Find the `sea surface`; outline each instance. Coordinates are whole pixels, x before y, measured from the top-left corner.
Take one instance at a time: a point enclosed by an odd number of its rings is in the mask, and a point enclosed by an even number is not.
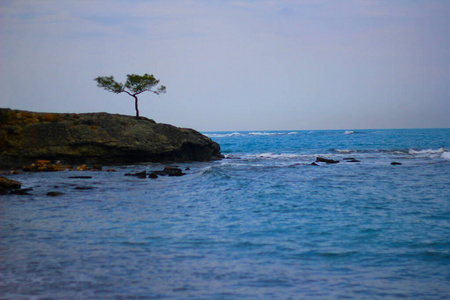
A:
[[[149,164],[115,167],[116,172],[80,172],[25,173],[8,176],[23,183],[23,188],[33,188],[30,195],[2,195],[0,203],[0,299],[450,299],[450,129],[360,130],[251,132],[210,132],[206,134],[221,145],[225,159],[213,162],[177,164],[187,174],[181,177],[137,178],[123,175],[130,172],[161,170],[165,165]],[[335,164],[313,163],[318,156],[339,161]],[[65,193],[57,197],[46,196],[50,191]],[[75,176],[88,176],[92,178],[69,178]],[[360,162],[349,162],[350,157]]]

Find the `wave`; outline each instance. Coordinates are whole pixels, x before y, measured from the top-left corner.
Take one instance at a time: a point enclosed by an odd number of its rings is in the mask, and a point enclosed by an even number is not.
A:
[[[261,131],[261,132],[256,131],[254,132],[245,132],[219,133],[215,133],[207,132],[202,134],[206,135],[207,137],[214,138],[234,137],[239,136],[267,136],[288,135],[295,135],[299,133],[294,131],[290,132],[266,132]]]
[[[441,155],[442,158],[446,159],[450,159],[450,152],[446,151],[447,152],[443,152]]]
[[[442,148],[436,150],[432,149],[418,150],[413,149],[409,149],[408,153],[411,155],[420,156],[440,156],[446,152],[446,149]]]
[[[267,132],[263,131],[265,132],[249,132],[248,135],[251,136],[271,136],[288,135],[295,135],[299,133],[294,131],[288,132]]]
[[[232,133],[204,133],[207,137],[214,138],[230,137],[237,136],[242,136],[242,134],[238,132],[234,132]]]
[[[347,130],[349,131],[345,131],[346,136],[347,135],[352,134],[354,134],[354,131],[353,131]]]
[[[266,153],[262,153],[254,156],[256,157],[268,159],[289,159],[298,158],[301,156],[297,154],[287,153],[289,154],[284,154]]]
[[[358,152],[357,150],[345,149],[331,149],[329,150],[334,152],[346,154],[351,153]]]
[[[248,135],[266,136],[281,135],[285,134],[285,133],[269,132],[249,132]]]

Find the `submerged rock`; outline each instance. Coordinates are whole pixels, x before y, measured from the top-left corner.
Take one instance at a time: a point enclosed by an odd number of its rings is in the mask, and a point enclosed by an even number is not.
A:
[[[30,192],[34,189],[32,188],[28,188],[24,189],[15,189],[10,191],[10,194],[21,195],[31,195],[31,193]]]
[[[220,152],[220,146],[209,138],[192,129],[180,128],[166,124],[159,124],[149,119],[115,114],[101,113],[77,114],[41,113],[4,109],[0,109],[0,168],[9,168],[32,164],[37,160],[60,161],[64,164],[77,164],[98,165],[125,164],[143,162],[166,162],[207,161],[224,158]]]
[[[155,172],[151,172],[149,175],[149,178],[154,179],[158,178],[158,176]]]
[[[59,196],[64,194],[64,193],[56,191],[51,191],[49,192],[45,195],[54,197]]]
[[[344,161],[353,163],[360,162],[360,161],[352,157],[350,158],[345,158],[343,159]]]
[[[402,165],[402,163],[398,162],[391,162],[391,165]]]
[[[133,176],[139,178],[146,178],[147,174],[145,170],[140,172],[134,173],[126,173],[125,176]]]
[[[326,163],[331,164],[339,163],[339,161],[331,159],[329,159],[321,157],[317,157],[316,160],[316,162],[322,162]]]

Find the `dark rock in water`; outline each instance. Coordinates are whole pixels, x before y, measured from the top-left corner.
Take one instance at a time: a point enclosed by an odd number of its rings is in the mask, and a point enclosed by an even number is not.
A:
[[[47,193],[47,196],[51,196],[53,197],[62,195],[65,193],[55,191],[51,191]]]
[[[339,163],[340,162],[332,159],[328,159],[320,157],[317,157],[316,160],[316,162],[322,162],[326,163],[331,164]]]
[[[99,164],[95,165],[89,170],[94,171],[101,171],[103,170],[103,166],[101,165],[97,165]]]
[[[145,170],[140,172],[134,173],[126,173],[125,176],[132,176],[140,178],[146,178],[147,174]]]
[[[402,163],[396,162],[391,162],[391,165],[402,165]]]
[[[158,175],[154,172],[153,172],[149,174],[149,178],[154,179],[158,178]]]
[[[28,193],[34,189],[32,188],[27,188],[25,189],[20,189],[12,190],[11,189],[10,194],[21,195],[31,195],[31,193]]]
[[[344,158],[345,161],[351,163],[356,163],[361,161],[354,159],[356,158]]]
[[[6,178],[7,177],[0,176],[0,194],[5,194],[13,190],[17,190],[21,188],[21,183],[17,181]]]
[[[88,190],[93,189],[93,187],[75,187],[76,190]]]
[[[180,168],[174,167],[170,167],[166,166],[163,171],[170,176],[180,176],[185,175]]]
[[[166,124],[159,124],[150,119],[106,113],[74,114],[46,113],[30,112],[0,108],[0,168],[13,168],[34,163],[37,160],[60,161],[62,166],[67,164],[108,165],[128,164],[142,162],[166,162],[207,161],[224,158],[220,151],[220,146],[209,138],[192,129],[180,128]]]
[[[90,179],[93,177],[91,176],[70,176],[67,178],[74,179]]]
[[[181,176],[185,175],[180,168],[176,167],[171,167],[167,166],[161,171],[153,171],[156,175],[167,176],[165,175],[172,176]]]
[[[309,165],[316,166],[320,166],[315,162],[314,162]]]

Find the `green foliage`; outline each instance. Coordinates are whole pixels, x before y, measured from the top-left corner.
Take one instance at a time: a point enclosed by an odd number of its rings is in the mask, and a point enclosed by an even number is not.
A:
[[[97,86],[103,88],[108,91],[113,92],[117,94],[124,92],[124,88],[122,84],[115,81],[113,76],[107,77],[109,76],[106,76],[102,77],[98,77],[94,79],[97,83]]]
[[[156,94],[164,93],[166,89],[165,86],[160,86],[157,90],[152,90],[155,86],[159,84],[159,80],[155,79],[154,75],[145,74],[142,76],[134,74],[129,74],[126,81],[124,85],[125,90],[127,90],[133,95],[137,95],[141,93],[146,91],[150,91]]]
[[[153,75],[145,74],[144,75],[128,74],[126,82],[122,84],[115,81],[113,76],[108,76],[98,77],[94,79],[97,83],[98,87],[104,88],[106,90],[118,94],[124,92],[132,96],[135,96],[147,91],[153,92],[158,95],[166,92],[166,87],[162,85],[155,90],[152,89],[159,84],[159,80],[156,79]]]
[[[162,93],[166,93],[166,87],[162,85],[154,89],[160,82],[152,75],[146,74],[143,75],[129,74],[128,73],[126,83],[120,83],[115,81],[113,76],[101,76],[94,79],[97,83],[97,86],[106,90],[117,94],[122,93],[126,93],[131,96],[135,99],[136,117],[139,117],[138,102],[137,95],[147,91],[151,92],[158,95]]]

